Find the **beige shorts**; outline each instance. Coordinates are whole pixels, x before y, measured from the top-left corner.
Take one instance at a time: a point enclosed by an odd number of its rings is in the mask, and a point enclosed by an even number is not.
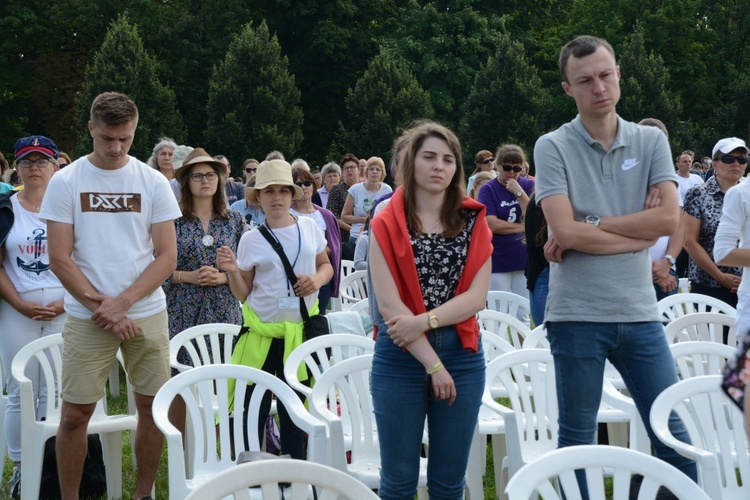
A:
[[[106,383],[112,364],[117,362],[116,357],[118,347],[122,349],[125,368],[136,393],[148,396],[154,396],[162,385],[170,378],[168,318],[165,310],[150,317],[134,320],[135,324],[142,331],[135,337],[126,341],[119,340],[115,334],[101,329],[91,319],[80,319],[68,315],[63,330],[62,399],[67,402],[77,404],[93,404],[104,396]]]

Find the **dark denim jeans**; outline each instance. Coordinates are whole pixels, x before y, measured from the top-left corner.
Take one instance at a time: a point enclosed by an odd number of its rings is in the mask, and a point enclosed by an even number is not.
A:
[[[656,456],[675,466],[691,478],[697,480],[696,464],[662,443],[654,436],[649,419],[651,406],[656,397],[667,387],[678,381],[673,359],[667,344],[662,324],[658,322],[619,323],[567,322],[547,322],[547,333],[554,359],[559,410],[559,424],[558,447],[586,444],[593,444],[597,425],[597,415],[601,397],[605,360],[609,359],[621,375],[644,422]],[[684,442],[690,442],[688,434],[679,418],[673,412],[669,422],[669,427],[675,437]]]
[[[543,324],[545,312],[547,297],[549,293],[549,276],[550,268],[548,266],[540,272],[534,285],[534,290],[529,292],[530,308],[531,315],[535,328]]]
[[[485,379],[485,359],[480,345],[477,354],[463,349],[454,327],[446,327],[429,334],[430,342],[455,382],[457,397],[452,406],[445,400],[435,401],[432,397],[431,383],[423,365],[410,354],[394,344],[387,333],[387,327],[381,322],[375,348],[371,381],[373,401],[379,437],[381,460],[381,477],[379,494],[382,499],[413,499],[417,488],[425,416],[428,422],[429,442],[428,471],[428,490],[431,500],[450,499],[463,499],[469,450],[478,415]]]

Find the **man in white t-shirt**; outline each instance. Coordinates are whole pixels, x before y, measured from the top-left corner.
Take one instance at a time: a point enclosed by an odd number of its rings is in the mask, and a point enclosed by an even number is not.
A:
[[[681,154],[676,160],[678,183],[678,188],[680,197],[681,205],[684,200],[685,194],[696,185],[704,184],[704,180],[698,175],[691,173],[692,163],[692,158],[687,154]]]
[[[169,342],[165,296],[160,286],[176,267],[176,237],[173,222],[181,213],[166,177],[128,154],[138,122],[138,111],[133,101],[123,94],[111,92],[98,95],[92,105],[88,128],[93,141],[93,152],[79,159],[53,177],[41,208],[40,219],[47,220],[51,267],[66,289],[65,308],[68,315],[63,331],[63,356],[61,421],[57,436],[56,451],[62,498],[77,498],[86,451],[87,427],[97,401],[103,397],[108,374],[118,350],[122,350],[128,376],[133,385],[138,418],[135,442],[135,454],[138,464],[135,499],[149,499],[163,448],[163,436],[154,423],[152,413],[153,396],[170,377],[168,358]]]

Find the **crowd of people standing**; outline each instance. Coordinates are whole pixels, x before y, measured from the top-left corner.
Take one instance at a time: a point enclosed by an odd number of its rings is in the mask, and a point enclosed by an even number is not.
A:
[[[63,332],[62,422],[56,443],[62,492],[78,491],[87,422],[103,392],[109,367],[120,347],[135,390],[139,419],[135,450],[139,465],[135,498],[149,498],[163,439],[154,425],[150,405],[158,388],[169,378],[168,340],[188,327],[208,323],[230,323],[244,327],[232,359],[283,378],[284,360],[304,339],[302,306],[310,316],[325,314],[339,290],[342,258],[368,270],[376,342],[371,384],[382,458],[380,496],[407,499],[415,494],[425,418],[430,434],[428,490],[436,498],[461,498],[471,439],[483,393],[485,364],[475,314],[485,307],[488,290],[507,291],[530,299],[530,311],[520,308],[517,317],[528,324],[545,324],[555,362],[560,419],[560,447],[593,442],[605,360],[609,358],[625,378],[658,455],[695,479],[695,466],[657,442],[646,417],[656,395],[676,380],[656,308],[656,299],[676,291],[679,278],[688,276],[694,292],[710,295],[738,308],[738,325],[747,331],[750,294],[740,278],[749,263],[748,189],[743,181],[750,148],[739,138],[722,138],[700,163],[689,150],[672,159],[666,132],[625,121],[616,114],[620,73],[612,47],[602,39],[584,36],[569,42],[560,53],[562,88],[576,102],[578,117],[538,140],[533,152],[537,178],[530,174],[530,156],[516,143],[477,152],[467,186],[459,139],[448,129],[429,120],[416,124],[395,141],[388,169],[382,157],[359,158],[351,153],[316,170],[300,158],[288,163],[281,152],[271,151],[262,162],[249,157],[242,164],[243,182],[232,177],[228,158],[161,138],[146,163],[127,155],[139,120],[135,103],[119,92],[100,94],[91,107],[92,153],[72,161],[46,136],[28,136],[15,143],[13,168],[0,156],[0,165],[17,176],[0,185],[0,332],[0,356],[9,381],[5,431],[14,468],[10,494],[17,498],[20,488],[20,420],[18,387],[10,375],[11,360],[24,345],[43,336]],[[280,404],[281,452],[304,459],[304,436]],[[185,408],[175,401],[169,418],[184,429]],[[669,422],[674,435],[688,439],[680,422]],[[297,277],[287,275],[282,253]],[[615,341],[626,330],[628,342]]]

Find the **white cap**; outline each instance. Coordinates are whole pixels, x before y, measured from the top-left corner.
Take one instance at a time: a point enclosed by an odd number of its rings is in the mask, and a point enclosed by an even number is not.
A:
[[[730,137],[719,140],[714,147],[712,153],[712,157],[715,157],[718,151],[724,154],[730,153],[736,149],[740,148],[744,149],[746,154],[750,152],[744,140],[734,137]]]
[[[189,146],[181,145],[174,150],[172,159],[173,167],[176,170],[180,169],[184,161],[189,154],[193,152],[194,148]]]

